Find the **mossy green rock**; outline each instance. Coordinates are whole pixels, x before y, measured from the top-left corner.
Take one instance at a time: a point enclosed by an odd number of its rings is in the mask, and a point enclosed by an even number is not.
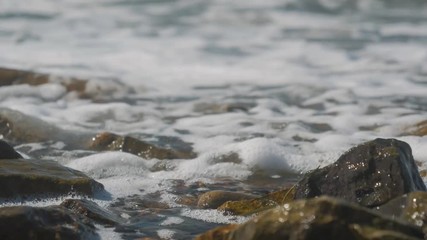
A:
[[[196,157],[194,153],[190,151],[180,151],[158,147],[154,145],[137,139],[132,137],[126,136],[122,136],[112,133],[108,132],[104,132],[95,136],[92,141],[89,145],[89,149],[100,151],[121,151],[131,153],[146,159],[188,159]]]
[[[343,239],[350,240],[397,239],[401,240],[406,239],[424,239],[423,234],[420,228],[414,225],[396,220],[383,216],[372,210],[353,203],[349,203],[332,197],[323,196],[318,198],[294,201],[264,212],[243,224],[223,235],[217,239],[238,240],[304,240]],[[209,235],[202,235],[197,238],[199,240],[207,240],[213,234],[209,232]],[[385,238],[378,238],[380,236]]]
[[[247,200],[256,198],[256,196],[248,194],[235,192],[217,190],[215,191],[210,191],[203,194],[199,196],[198,202],[197,206],[200,208],[210,209],[214,209],[220,206],[224,203],[228,201],[232,201]]]
[[[99,236],[96,234],[94,226],[90,224],[87,219],[81,218],[64,208],[58,207],[48,207],[44,208],[24,206],[15,206],[13,207],[6,207],[0,208],[0,239],[5,240],[14,240],[21,239],[32,240],[41,239],[45,240],[52,239],[70,240],[87,239],[99,239]]]
[[[82,215],[100,224],[107,226],[107,227],[116,225],[124,222],[122,218],[121,218],[115,214],[104,209],[94,202],[86,199],[68,199],[64,201],[59,205],[68,209],[77,214]]]
[[[22,197],[34,195],[59,195],[71,193],[93,196],[98,191],[103,190],[103,185],[88,177],[80,171],[75,170],[62,166],[56,162],[44,160],[10,159],[0,160],[0,198],[7,198]]]
[[[376,139],[354,147],[340,157],[334,164],[310,172],[297,184],[295,197],[296,199],[311,198],[323,195],[327,195],[337,197],[369,207],[373,207],[381,205],[392,199],[412,191],[426,191],[426,187],[421,178],[414,160],[410,146],[406,143],[395,139]]]
[[[278,206],[279,205],[293,201],[294,195],[294,188],[289,188],[291,189],[286,189],[273,192],[261,197],[253,199],[248,199],[236,201],[228,201],[218,207],[218,210],[225,211],[225,212],[237,215],[247,215]]]

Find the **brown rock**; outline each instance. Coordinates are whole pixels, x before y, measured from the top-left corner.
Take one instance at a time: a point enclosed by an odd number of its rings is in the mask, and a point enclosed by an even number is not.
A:
[[[64,201],[59,205],[68,209],[77,214],[82,215],[98,223],[108,226],[114,226],[120,223],[123,223],[123,219],[116,215],[102,208],[97,204],[95,202],[84,199],[68,199]]]
[[[214,209],[220,206],[224,203],[228,201],[232,201],[247,200],[256,198],[256,196],[248,194],[235,192],[217,190],[215,191],[210,191],[203,194],[199,196],[199,199],[197,205],[200,208],[210,209]]]
[[[194,158],[195,154],[191,152],[187,152],[177,151],[171,149],[161,148],[154,145],[137,139],[132,137],[126,136],[122,136],[112,133],[104,132],[99,134],[94,137],[89,145],[89,149],[100,151],[121,151],[131,153],[146,159],[150,159],[154,158],[159,159],[185,159]]]
[[[5,86],[15,84],[19,84],[40,85],[49,82],[49,76],[45,74],[39,74],[27,71],[17,70],[4,68],[0,68],[0,86]]]
[[[427,120],[420,122],[416,124],[412,127],[406,130],[406,132],[402,135],[408,135],[423,136],[427,135]]]
[[[195,240],[228,240],[230,239],[229,236],[232,231],[233,231],[240,226],[236,224],[232,224],[224,226],[223,226],[210,230],[207,232],[203,234],[196,237]]]
[[[345,202],[341,200],[324,196],[318,198],[294,201],[264,212],[245,223],[235,228],[232,226],[230,231],[224,231],[225,233],[216,238],[212,238],[212,232],[205,233],[198,237],[197,240],[214,239],[241,240],[252,239],[250,240],[312,240],[335,239],[358,240],[368,240],[379,239],[378,236],[387,237],[386,239],[423,239],[423,234],[420,228],[413,225],[383,216],[374,211],[356,204]],[[216,232],[222,233],[218,229]]]
[[[0,198],[7,198],[22,197],[34,195],[59,195],[73,193],[94,196],[94,193],[103,190],[103,185],[88,177],[80,171],[75,170],[62,166],[57,163],[52,161],[42,160],[12,159],[7,159],[3,160],[0,160]]]
[[[225,211],[225,212],[237,215],[246,215],[251,214],[275,207],[288,202],[293,201],[294,195],[294,188],[289,188],[270,193],[265,196],[253,199],[242,200],[238,201],[228,201],[218,207],[218,210]]]

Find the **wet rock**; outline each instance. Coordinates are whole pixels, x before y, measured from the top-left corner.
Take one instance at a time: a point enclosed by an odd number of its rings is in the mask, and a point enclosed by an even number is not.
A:
[[[266,211],[236,228],[224,233],[220,238],[212,238],[213,233],[209,232],[198,237],[197,240],[214,239],[241,240],[247,239],[258,240],[270,239],[268,240],[302,239],[306,240],[337,239],[355,240],[390,239],[423,239],[423,233],[417,226],[389,218],[383,216],[372,210],[360,206],[356,204],[348,203],[341,200],[325,196],[317,198],[295,201],[273,209]]]
[[[195,240],[229,240],[229,236],[231,232],[235,230],[239,225],[235,224],[231,224],[229,225],[218,227],[208,231],[205,233],[196,237]]]
[[[89,145],[89,149],[100,151],[121,151],[131,153],[146,159],[187,159],[196,157],[193,152],[181,151],[176,151],[171,149],[161,148],[154,145],[137,139],[132,137],[126,136],[122,136],[108,132],[104,132],[99,134],[94,137]]]
[[[1,136],[11,142],[20,144],[25,143],[31,143],[38,142],[36,143],[51,141],[60,141],[65,143],[71,147],[82,147],[82,142],[90,137],[86,134],[82,134],[77,132],[70,132],[48,123],[42,120],[22,113],[17,111],[6,108],[0,108],[0,136]]]
[[[64,149],[82,149],[96,151],[121,151],[131,153],[147,159],[157,158],[158,159],[187,159],[197,157],[190,147],[186,146],[181,149],[171,149],[157,146],[129,136],[121,136],[113,133],[105,132],[98,134],[87,132],[69,131],[55,126],[37,118],[27,115],[17,111],[5,108],[0,108],[0,136],[13,143],[21,143],[61,142],[65,144]]]
[[[225,212],[237,215],[246,215],[262,211],[263,210],[269,209],[288,202],[293,201],[294,195],[294,188],[288,188],[290,189],[285,189],[273,192],[265,196],[253,199],[249,199],[237,201],[228,201],[218,207],[218,210],[225,211]]]
[[[20,84],[39,85],[44,84],[49,82],[49,76],[45,74],[39,74],[27,71],[11,69],[4,68],[0,68],[0,86],[4,86],[16,84]]]
[[[200,208],[210,209],[214,209],[220,206],[224,203],[228,201],[232,201],[247,200],[256,198],[256,196],[248,194],[235,192],[217,190],[215,191],[210,191],[200,195],[197,205]]]
[[[126,93],[133,92],[132,88],[129,88],[119,81],[115,79],[90,79],[90,81],[86,79],[81,79],[73,77],[66,77],[40,73],[29,71],[4,68],[0,68],[0,87],[5,86],[24,84],[32,86],[37,86],[50,83],[60,84],[65,88],[68,93],[72,93],[79,98],[91,99],[97,101],[103,101],[104,96],[110,96],[119,93]]]
[[[49,207],[43,208],[24,206],[15,206],[13,207],[6,207],[0,208],[0,239],[4,240],[29,239],[59,239],[63,240],[92,239],[99,239],[99,236],[95,232],[94,226],[85,220],[78,217],[70,212],[66,209],[58,207]]]
[[[388,215],[394,218],[399,218],[422,228],[425,235],[427,238],[427,192],[416,192],[412,192],[399,197],[392,200],[383,205],[374,209],[385,215]]]
[[[10,146],[7,142],[0,140],[0,159],[18,159],[22,158],[22,156],[14,150],[12,146]]]
[[[97,192],[103,190],[103,185],[88,177],[80,171],[75,170],[62,166],[55,162],[43,160],[12,159],[0,160],[0,198],[9,198],[44,195],[59,195],[72,193],[93,196]]]
[[[317,169],[309,173],[297,184],[295,196],[296,199],[316,197],[322,195],[327,195],[337,197],[369,207],[374,207],[385,203],[390,200],[403,194],[413,191],[426,191],[426,188],[420,176],[416,165],[412,156],[411,148],[407,143],[394,139],[376,139],[354,147],[344,154],[333,164],[320,169]]]
[[[106,226],[114,226],[118,224],[123,223],[123,219],[116,215],[100,207],[99,205],[92,201],[84,199],[68,199],[64,201],[59,205],[68,209],[77,214],[82,215],[98,223],[102,224]]]
[[[408,135],[423,136],[427,135],[427,120],[420,122],[414,125],[414,126],[407,129],[406,128],[406,132],[402,135]]]

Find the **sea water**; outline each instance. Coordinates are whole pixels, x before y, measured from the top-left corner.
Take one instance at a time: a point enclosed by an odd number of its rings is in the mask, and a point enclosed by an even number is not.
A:
[[[127,153],[117,152],[89,153],[79,149],[66,151],[64,142],[23,143],[16,148],[27,155],[56,160],[66,166],[83,171],[103,184],[112,197],[95,199],[103,207],[116,207],[129,222],[127,229],[117,230],[98,226],[102,238],[110,239],[152,236],[164,239],[188,239],[217,225],[245,221],[244,217],[227,216],[215,210],[192,209],[175,201],[183,194],[197,196],[209,190],[224,189],[262,194],[278,188],[283,184],[296,181],[304,172],[332,163],[345,151],[359,143],[379,137],[394,137],[410,143],[415,158],[424,170],[427,163],[427,138],[402,135],[408,128],[427,118],[427,2],[422,0],[393,1],[379,0],[151,0],[35,0],[29,1],[1,0],[0,5],[0,66],[28,70],[60,76],[90,79],[88,91],[101,93],[96,100],[82,99],[66,91],[62,85],[54,83],[38,86],[17,85],[0,88],[0,107],[15,110],[67,130],[86,132],[108,131],[124,135],[130,135],[162,145],[170,144],[169,139],[190,144],[199,157],[189,160],[146,160]],[[169,210],[157,213],[140,206],[144,199],[152,196]],[[45,205],[61,202],[57,199],[40,202],[23,202],[32,205]],[[229,162],[229,154],[237,154],[238,158]]]

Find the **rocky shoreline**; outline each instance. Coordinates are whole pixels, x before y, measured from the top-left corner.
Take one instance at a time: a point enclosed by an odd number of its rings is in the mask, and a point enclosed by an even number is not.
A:
[[[248,223],[228,225],[214,229],[198,236],[197,240],[218,239],[360,239],[424,239],[427,233],[427,195],[426,188],[420,176],[409,145],[396,139],[376,139],[354,147],[344,154],[333,164],[307,173],[298,183],[290,188],[277,191],[264,196],[257,196],[224,191],[207,192],[199,197],[197,207],[219,209],[227,214],[248,215],[255,215]],[[94,224],[99,224],[109,227],[114,227],[127,222],[118,215],[102,208],[90,200],[78,199],[68,199],[58,206],[41,207],[18,206],[0,208],[0,222],[4,223],[0,233],[1,239],[56,239],[56,235],[63,239],[86,239],[89,235],[93,240],[97,236]],[[63,195],[72,192],[93,198],[97,192],[104,191],[102,185],[78,171],[63,167],[55,162],[24,159],[5,142],[1,140],[0,181],[3,187],[0,196],[5,200],[20,197]],[[25,226],[19,230],[7,226]]]
[[[350,149],[330,165],[306,173],[296,184],[284,186],[280,189],[265,189],[268,193],[252,193],[221,190],[208,191],[197,196],[182,194],[179,203],[192,209],[215,209],[227,215],[247,216],[251,219],[245,223],[226,225],[210,230],[197,236],[196,240],[295,239],[307,240],[322,239],[372,240],[377,239],[425,239],[427,235],[427,190],[418,170],[419,163],[413,158],[411,148],[407,143],[394,139],[375,139]],[[119,232],[133,231],[128,219],[122,217],[120,212],[102,207],[90,200],[109,196],[104,186],[84,173],[64,166],[54,161],[38,159],[36,155],[26,159],[10,145],[51,141],[63,141],[65,150],[83,150],[92,152],[121,151],[139,156],[147,160],[190,159],[197,157],[190,144],[183,142],[175,145],[161,146],[133,136],[124,136],[109,132],[91,132],[79,133],[68,131],[14,110],[2,108],[0,112],[0,136],[7,141],[0,140],[0,198],[4,203],[20,200],[76,195],[78,199],[68,198],[58,205],[45,207],[9,206],[0,208],[0,239],[100,239],[96,226],[101,225]],[[0,79],[5,84],[27,84],[36,86],[51,82],[49,76],[0,68]],[[86,90],[87,81],[75,79],[58,79],[68,92],[77,92],[79,97],[97,98]],[[151,199],[138,200],[140,207],[160,212],[169,207],[157,201],[155,196]],[[426,136],[426,122],[421,122],[408,131],[409,135]],[[159,161],[154,168],[167,168]],[[147,235],[144,239],[159,239],[155,236]],[[238,156],[230,155],[231,161],[237,161]],[[220,111],[233,111],[235,106]]]

